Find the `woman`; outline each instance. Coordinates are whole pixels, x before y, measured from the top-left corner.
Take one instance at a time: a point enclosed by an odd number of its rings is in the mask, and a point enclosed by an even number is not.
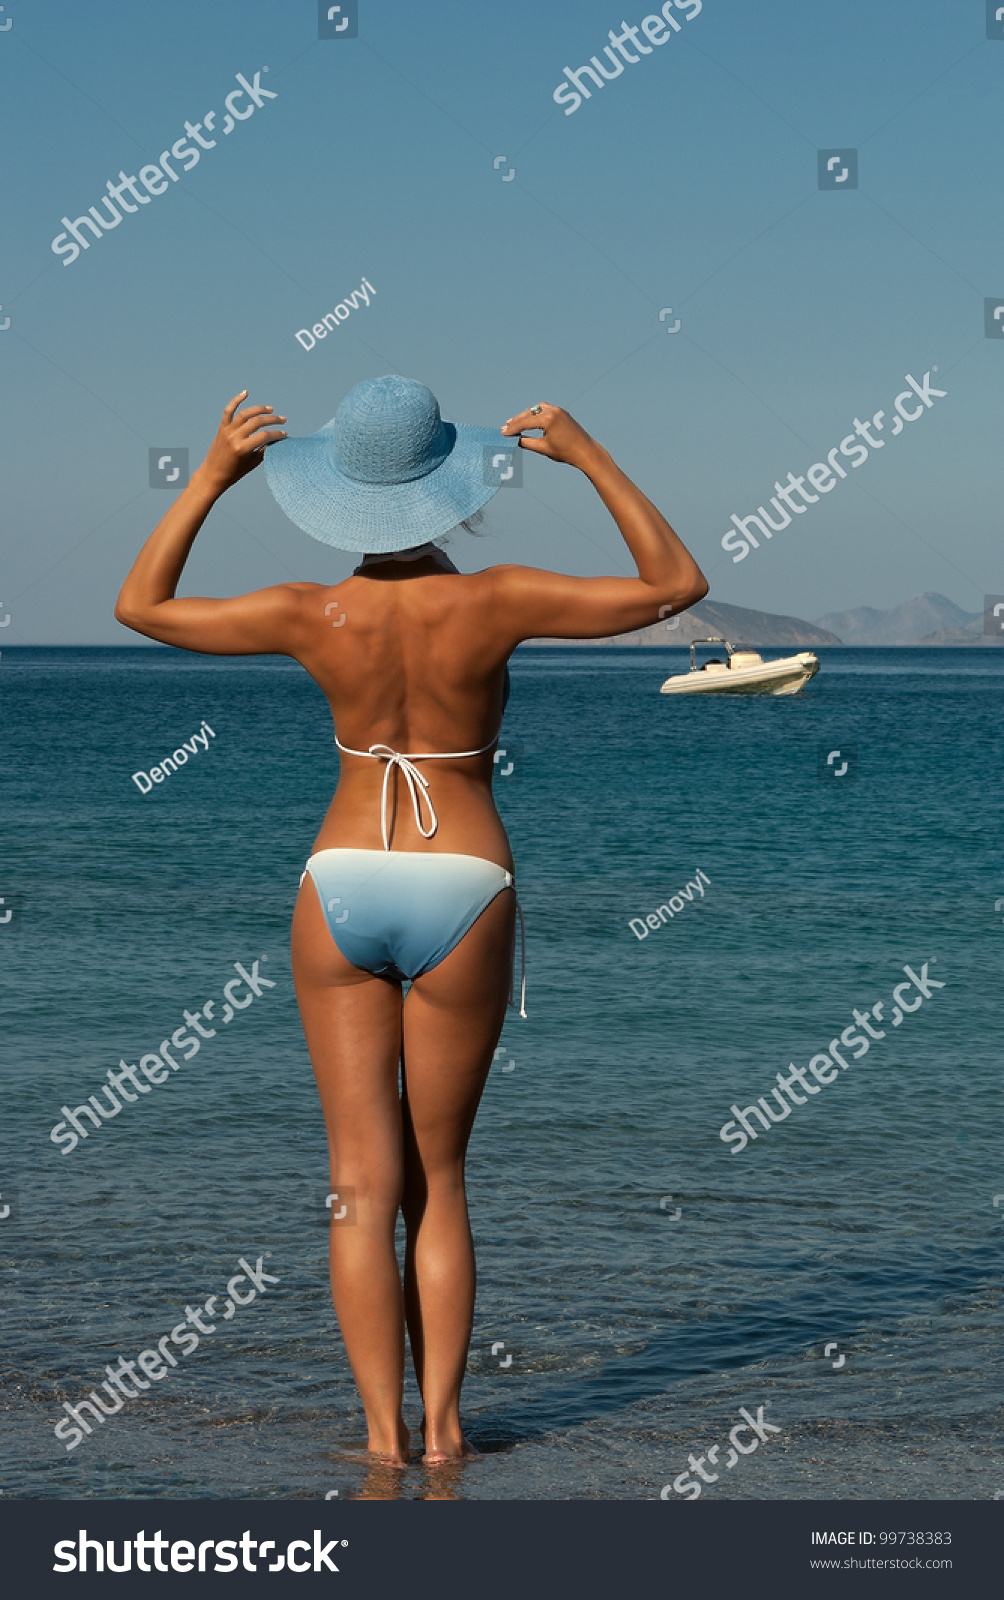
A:
[[[442,1462],[473,1453],[460,1430],[459,1399],[473,1321],[475,1266],[463,1179],[467,1143],[504,1019],[510,987],[516,912],[512,855],[492,794],[493,755],[508,685],[507,660],[520,641],[537,637],[599,637],[628,632],[696,603],[709,588],[697,565],[661,514],[565,410],[536,404],[497,431],[443,423],[435,397],[422,385],[394,376],[357,384],[328,425],[307,438],[289,439],[271,406],[241,406],[247,390],[229,402],[205,461],[150,537],[122,588],[115,615],[132,630],[177,647],[214,654],[282,653],[299,661],[329,697],[342,756],[340,781],[301,882],[292,925],[292,966],[298,1002],[327,1125],[334,1203],[330,1252],[333,1301],[368,1421],[368,1451],[394,1464],[408,1461],[409,1436],[402,1417],[405,1325],[423,1401],[425,1462]],[[577,578],[515,565],[463,576],[433,542],[479,509],[500,486],[499,465],[518,446],[582,470],[608,507],[637,565],[637,578]],[[174,597],[194,537],[218,497],[266,458],[266,475],[278,503],[302,529],[331,545],[367,553],[351,577],[333,586],[294,581],[228,600]],[[393,1241],[399,1208],[408,1232],[403,1286]]]

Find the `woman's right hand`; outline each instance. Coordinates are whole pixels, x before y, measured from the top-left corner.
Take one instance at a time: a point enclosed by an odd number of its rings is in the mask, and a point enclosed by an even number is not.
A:
[[[560,462],[583,468],[591,452],[598,448],[594,440],[569,413],[559,407],[542,402],[539,414],[533,414],[529,409],[509,419],[502,428],[503,435],[510,436],[520,434],[520,448],[540,453]],[[543,437],[539,438],[523,436],[524,430],[541,429]]]

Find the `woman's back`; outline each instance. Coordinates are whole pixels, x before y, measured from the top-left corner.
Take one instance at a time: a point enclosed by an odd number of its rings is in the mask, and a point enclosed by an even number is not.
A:
[[[492,628],[492,570],[469,576],[445,569],[429,557],[413,572],[394,562],[383,562],[330,588],[317,587],[303,597],[297,655],[328,697],[342,743],[365,748],[377,741],[401,750],[466,750],[484,744],[498,731],[505,660],[499,627]]]
[[[501,724],[507,647],[497,610],[497,587],[492,571],[463,576],[439,557],[430,556],[417,563],[381,562],[333,587],[300,585],[293,652],[328,697],[341,746],[364,752],[375,744],[406,755],[451,756],[453,752],[480,751],[478,755],[416,763],[429,785],[439,827],[430,839],[420,832],[400,775],[391,775],[391,848],[479,854],[511,869],[508,844],[491,796],[492,748]],[[315,844],[316,851],[334,841],[357,848],[380,848],[385,761],[343,753],[339,789]]]

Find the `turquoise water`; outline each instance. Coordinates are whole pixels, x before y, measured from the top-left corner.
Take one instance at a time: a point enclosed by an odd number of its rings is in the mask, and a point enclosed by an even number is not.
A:
[[[528,933],[528,1022],[510,1014],[472,1141],[469,1184],[481,1282],[464,1408],[482,1460],[453,1474],[448,1492],[471,1498],[655,1497],[698,1456],[758,1405],[781,1431],[702,1489],[714,1498],[989,1498],[1004,1485],[1000,1448],[1001,1248],[1004,1231],[1000,1064],[1004,873],[1000,836],[1004,652],[821,650],[822,672],[796,699],[688,700],[657,695],[683,651],[518,651],[496,792],[514,849]],[[289,976],[288,928],[300,872],[338,776],[327,703],[302,670],[286,661],[209,659],[156,649],[3,650],[2,882],[4,1116],[0,1120],[6,1405],[0,1481],[6,1496],[259,1497],[429,1491],[421,1468],[366,1491],[366,1467],[346,1457],[365,1437],[326,1281],[325,1136]],[[156,1382],[67,1454],[52,1426],[121,1359],[153,1346],[211,1293],[223,1303],[240,1257],[278,1279],[226,1320]],[[718,1135],[734,1103],[744,1109],[881,1000],[886,1038],[737,1155]],[[124,1060],[135,1063],[212,998],[216,1032],[190,1060],[64,1154],[49,1132]],[[924,965],[943,986],[892,1029],[892,989]],[[148,794],[131,781],[207,725],[214,734]],[[259,993],[224,1021],[224,985],[257,962]],[[694,880],[709,880],[643,940],[630,928]],[[821,753],[854,747],[857,761],[843,778],[818,777]]]

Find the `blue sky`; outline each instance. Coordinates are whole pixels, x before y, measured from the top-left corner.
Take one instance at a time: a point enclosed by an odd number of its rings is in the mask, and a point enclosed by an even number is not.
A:
[[[887,607],[930,588],[977,612],[984,592],[1002,592],[1000,393],[1004,341],[984,337],[984,299],[1004,296],[1004,209],[1000,205],[1004,40],[987,40],[985,0],[844,0],[836,7],[791,0],[703,0],[681,0],[679,30],[568,115],[551,98],[566,65],[575,70],[648,9],[634,3],[359,0],[358,38],[320,41],[313,0],[218,0],[156,8],[127,1],[9,0],[0,37],[0,124],[6,152],[0,268],[4,508],[0,571],[0,644],[134,642],[110,615],[121,578],[169,499],[148,485],[149,448],[186,447],[197,464],[229,395],[242,388],[288,413],[294,433],[320,427],[355,381],[395,370],[430,384],[447,418],[491,425],[540,398],[567,406],[662,508],[710,574],[713,599],[809,617],[861,604]],[[524,454],[524,488],[503,490],[488,507],[489,536],[453,546],[462,568],[515,560],[586,574],[630,570],[615,528],[581,475]],[[229,493],[198,539],[182,592],[229,594],[294,577],[336,582],[353,564],[285,521],[259,472]],[[772,540],[736,565],[720,545],[734,511],[743,517],[883,407],[884,447]],[[214,109],[217,143],[189,170],[66,267],[49,245],[121,172],[136,174]],[[377,295],[309,353],[295,339],[367,277]],[[892,438],[893,397],[932,368],[946,396]],[[837,192],[817,188],[817,150],[857,148],[860,187]],[[225,97],[256,74],[274,96],[222,137]]]

